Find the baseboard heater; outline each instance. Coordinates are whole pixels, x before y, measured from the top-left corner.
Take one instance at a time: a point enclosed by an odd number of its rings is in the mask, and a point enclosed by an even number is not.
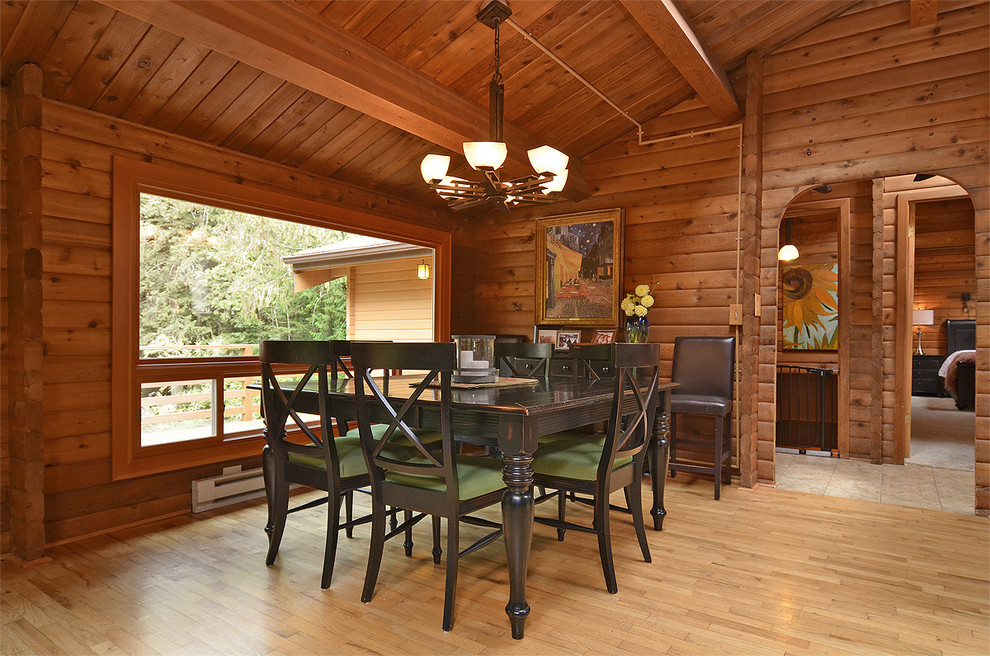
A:
[[[265,485],[262,469],[241,470],[240,466],[224,468],[224,473],[220,476],[192,481],[192,512],[197,513],[264,496],[265,492]]]

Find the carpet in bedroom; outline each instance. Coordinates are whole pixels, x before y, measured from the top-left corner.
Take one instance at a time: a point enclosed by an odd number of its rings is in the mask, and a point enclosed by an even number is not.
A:
[[[951,398],[925,397],[912,397],[910,457],[905,460],[905,464],[960,470],[974,470],[975,428],[975,413],[971,410],[958,410]]]

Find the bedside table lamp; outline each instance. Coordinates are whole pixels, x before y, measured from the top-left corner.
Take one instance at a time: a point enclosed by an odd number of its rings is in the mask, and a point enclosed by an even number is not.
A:
[[[922,336],[922,330],[919,326],[929,326],[934,324],[934,314],[933,310],[913,310],[913,325],[918,326],[917,330],[918,338],[918,346],[916,354],[920,355],[924,355],[921,342]]]

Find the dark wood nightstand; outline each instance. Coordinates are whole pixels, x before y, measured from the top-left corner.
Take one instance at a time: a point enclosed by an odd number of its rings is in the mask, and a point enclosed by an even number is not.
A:
[[[941,379],[938,375],[938,370],[945,359],[944,355],[924,355],[914,354],[912,372],[912,396],[935,396],[942,397],[946,395]]]

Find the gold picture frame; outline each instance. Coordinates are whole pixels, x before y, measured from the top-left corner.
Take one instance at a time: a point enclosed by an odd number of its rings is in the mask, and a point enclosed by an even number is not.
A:
[[[616,326],[619,322],[620,287],[622,278],[622,228],[623,210],[617,208],[540,218],[536,220],[536,257],[537,281],[536,292],[537,324],[559,324],[565,326]]]

